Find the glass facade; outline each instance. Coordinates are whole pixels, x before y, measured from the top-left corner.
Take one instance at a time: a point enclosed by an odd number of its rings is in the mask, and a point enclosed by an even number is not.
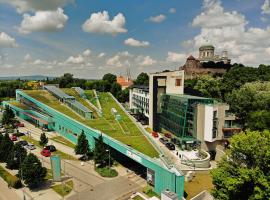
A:
[[[200,103],[205,104],[214,104],[213,100],[208,98],[203,98],[187,95],[176,95],[164,94],[161,98],[161,113],[159,113],[158,119],[159,129],[163,129],[162,128],[171,132],[181,139],[189,138],[193,138],[196,134],[194,133],[196,124],[195,123],[196,105]]]

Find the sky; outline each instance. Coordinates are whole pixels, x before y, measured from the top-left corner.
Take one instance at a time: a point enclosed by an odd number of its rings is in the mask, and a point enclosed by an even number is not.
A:
[[[227,50],[232,63],[242,63],[246,65],[256,67],[260,64],[270,64],[270,0],[158,0],[35,0],[0,0],[0,76],[15,76],[34,75],[59,76],[67,72],[72,73],[76,77],[92,79],[99,79],[106,73],[113,73],[119,75],[125,75],[128,68],[134,78],[141,72],[154,72],[168,69],[175,70],[184,64],[187,57],[191,55],[198,58],[198,49],[201,45],[210,44],[215,46],[216,54],[221,54],[222,50]]]

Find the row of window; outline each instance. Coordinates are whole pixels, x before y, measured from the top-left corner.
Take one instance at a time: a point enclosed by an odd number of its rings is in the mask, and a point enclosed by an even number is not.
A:
[[[65,127],[60,125],[59,126],[59,130],[68,134],[72,134],[77,137],[78,135],[78,134],[69,129],[65,129]]]

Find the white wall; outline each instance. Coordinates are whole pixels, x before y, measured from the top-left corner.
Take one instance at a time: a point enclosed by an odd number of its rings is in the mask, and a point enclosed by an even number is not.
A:
[[[213,122],[213,110],[214,110],[213,106],[209,105],[205,105],[205,109],[204,124],[204,140],[210,142],[214,141],[213,140],[212,136]]]

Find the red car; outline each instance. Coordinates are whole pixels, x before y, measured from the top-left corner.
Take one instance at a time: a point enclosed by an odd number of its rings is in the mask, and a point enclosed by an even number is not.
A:
[[[50,157],[51,156],[51,152],[49,150],[45,149],[44,148],[41,152],[41,156],[42,155],[46,157]]]
[[[17,136],[13,135],[10,137],[11,141],[17,141]]]
[[[165,137],[170,138],[173,136],[169,133],[165,133]]]
[[[158,138],[159,136],[157,132],[153,131],[152,134],[153,137]]]
[[[18,126],[19,127],[24,127],[24,124],[23,123],[19,123]]]

